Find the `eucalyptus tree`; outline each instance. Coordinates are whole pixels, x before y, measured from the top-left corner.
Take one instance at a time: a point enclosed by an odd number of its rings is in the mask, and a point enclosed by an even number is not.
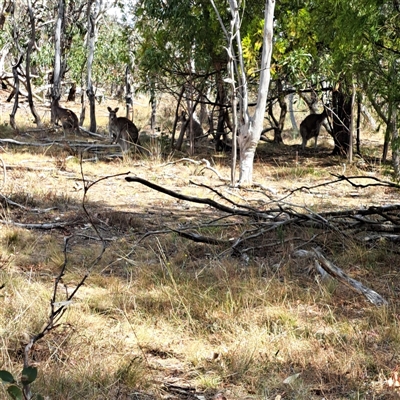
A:
[[[92,132],[96,132],[97,126],[96,126],[95,103],[95,96],[96,94],[93,85],[93,79],[92,75],[96,48],[100,24],[100,22],[104,20],[106,12],[114,5],[114,2],[109,2],[101,0],[89,0],[87,4],[87,26],[86,45],[87,49],[86,80],[86,93],[89,99],[90,111],[90,121],[89,130]]]
[[[9,97],[10,101],[14,95],[14,103],[12,111],[10,115],[10,124],[14,130],[18,129],[16,125],[15,118],[18,108],[19,100],[19,96],[21,92],[20,85],[21,81],[25,86],[27,90],[27,95],[30,107],[36,123],[40,126],[41,122],[33,104],[30,77],[30,59],[34,47],[36,36],[36,21],[33,12],[30,0],[27,6],[24,4],[17,4],[15,1],[11,3],[9,8],[10,14],[8,29],[8,34],[13,43],[10,49],[10,53],[17,61],[12,67],[12,75],[14,79],[13,91]],[[21,67],[25,56],[25,72]]]
[[[32,114],[34,118],[34,123],[36,123],[38,127],[42,127],[42,123],[34,105],[33,98],[31,80],[31,56],[36,40],[36,20],[32,6],[31,0],[27,0],[27,8],[29,16],[30,26],[31,31],[29,39],[26,46],[26,60],[25,71],[26,79],[27,95],[28,101]]]
[[[230,29],[226,29],[215,4],[213,3],[219,20],[224,31],[228,42],[227,51],[229,59],[228,70],[228,80],[231,85],[232,108],[236,113],[236,101],[238,101],[239,109],[238,117],[234,119],[234,124],[238,123],[238,126],[234,128],[234,133],[238,132],[238,140],[240,156],[239,165],[239,185],[251,185],[255,152],[262,132],[264,116],[270,81],[270,75],[273,40],[273,23],[275,4],[275,0],[265,0],[263,38],[261,49],[260,75],[256,103],[254,111],[250,111],[249,102],[248,82],[244,62],[240,28],[241,28],[240,13],[240,8],[236,0],[229,0],[231,18]],[[232,172],[232,184],[235,184],[235,174]],[[236,142],[235,133],[234,135],[234,143]],[[234,170],[234,162],[231,169]]]
[[[400,176],[399,165],[399,150],[400,144],[397,127],[397,111],[400,101],[400,85],[397,79],[400,50],[400,44],[398,39],[400,32],[400,7],[398,2],[384,2],[377,0],[362,0],[356,3],[343,0],[325,0],[317,3],[315,15],[315,27],[318,31],[321,39],[329,45],[333,77],[336,73],[336,81],[342,82],[347,88],[345,95],[349,98],[352,84],[356,85],[359,93],[364,92],[386,125],[386,139],[391,138],[392,146],[392,158],[395,175],[398,180]],[[329,14],[325,10],[330,10]]]
[[[214,92],[218,102],[217,106],[227,107],[223,81],[223,74],[226,69],[226,53],[223,48],[224,43],[220,28],[214,14],[209,0],[204,0],[194,3],[189,0],[174,0],[167,2],[156,0],[145,1],[139,0],[136,7],[135,14],[137,19],[136,26],[141,38],[136,57],[140,62],[138,66],[140,70],[141,81],[145,83],[144,88],[148,90],[153,89],[170,93],[179,100],[182,92],[183,100],[188,102],[189,119],[200,100],[204,101],[209,87]],[[152,88],[145,86],[148,82],[152,84]],[[228,17],[225,9],[224,18]]]
[[[272,55],[271,76],[271,86],[267,109],[271,125],[274,132],[274,142],[281,143],[282,139],[281,135],[287,110],[287,104],[286,97],[296,92],[305,93],[314,91],[320,86],[320,82],[324,79],[322,49],[317,45],[318,38],[312,27],[310,11],[306,2],[294,2],[285,0],[276,3],[274,22],[274,30],[280,33],[274,36],[274,51]],[[250,84],[258,78],[259,74],[260,51],[263,43],[264,20],[262,14],[253,14],[253,19],[246,32],[243,36],[242,44],[243,48],[243,56]],[[280,106],[280,112],[279,119],[275,117],[274,112],[276,99]]]

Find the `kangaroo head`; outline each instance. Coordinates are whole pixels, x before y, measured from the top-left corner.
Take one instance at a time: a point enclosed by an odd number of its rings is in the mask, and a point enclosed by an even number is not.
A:
[[[117,113],[119,109],[118,107],[114,110],[109,107],[107,107],[107,109],[109,112],[109,119],[112,121],[117,119]]]

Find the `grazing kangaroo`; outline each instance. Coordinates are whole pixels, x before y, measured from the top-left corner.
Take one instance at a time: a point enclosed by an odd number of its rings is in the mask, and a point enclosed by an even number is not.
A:
[[[306,146],[308,140],[315,137],[315,149],[317,145],[317,141],[320,130],[321,125],[324,120],[328,115],[326,108],[324,106],[324,111],[320,114],[313,114],[309,115],[301,122],[300,127],[300,132],[302,139],[302,149],[304,150]]]
[[[79,121],[77,115],[73,111],[69,109],[63,108],[59,105],[59,98],[52,99],[51,108],[54,117],[54,121],[56,125],[60,122],[63,128],[64,134],[66,136],[66,131],[75,132],[76,135],[80,133],[79,125]]]
[[[112,143],[116,143],[119,144],[123,152],[127,152],[132,143],[137,145],[139,137],[139,132],[137,128],[133,122],[127,118],[123,117],[117,117],[118,107],[114,110],[107,106],[109,113],[109,136],[113,139]]]

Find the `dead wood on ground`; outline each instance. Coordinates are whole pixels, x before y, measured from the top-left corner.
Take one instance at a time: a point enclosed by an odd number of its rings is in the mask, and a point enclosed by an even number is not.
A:
[[[310,228],[318,232],[307,241],[303,239],[298,239],[297,249],[317,244],[318,237],[326,232],[335,234],[346,248],[346,243],[349,239],[364,243],[368,241],[383,239],[395,241],[400,241],[400,204],[383,206],[371,206],[367,208],[323,212],[317,213],[303,206],[287,202],[289,196],[296,191],[293,191],[279,199],[269,200],[269,208],[260,210],[248,205],[235,202],[215,189],[202,184],[198,185],[206,188],[215,195],[219,196],[220,202],[210,198],[202,198],[184,195],[158,185],[141,178],[129,176],[124,179],[128,182],[136,182],[180,200],[201,204],[211,207],[229,217],[238,217],[247,220],[239,222],[244,226],[250,224],[251,228],[242,232],[233,238],[225,239],[211,237],[198,233],[203,229],[212,227],[213,223],[204,224],[200,223],[195,223],[184,229],[169,227],[170,231],[195,242],[226,247],[223,254],[230,250],[231,254],[242,255],[252,252],[258,248],[267,246],[276,247],[283,245],[283,240],[277,239],[266,244],[262,239],[272,232],[278,233],[283,227],[292,232],[299,228]],[[322,269],[339,281],[366,297],[369,301],[378,306],[386,305],[387,301],[375,292],[347,275],[324,256],[320,250],[312,248],[312,253]],[[337,180],[324,183],[318,186],[335,184],[344,180],[358,187],[367,188],[368,184],[362,185],[355,183],[355,179],[369,179],[369,177],[352,177],[338,176]],[[373,177],[373,186],[379,185],[399,189],[398,185],[385,182]],[[301,187],[310,190],[316,187]],[[274,236],[279,238],[279,233]]]

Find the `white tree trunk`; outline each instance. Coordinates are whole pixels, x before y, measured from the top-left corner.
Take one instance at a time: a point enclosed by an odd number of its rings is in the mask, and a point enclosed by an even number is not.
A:
[[[273,29],[273,20],[275,4],[275,0],[266,0],[264,18],[264,26],[260,81],[256,106],[254,113],[251,117],[248,108],[248,98],[247,81],[245,72],[241,42],[240,29],[240,15],[237,0],[229,0],[231,16],[230,31],[226,29],[216,6],[213,0],[210,0],[228,42],[228,69],[229,75],[228,80],[232,87],[232,98],[233,116],[235,116],[236,108],[236,99],[239,99],[239,112],[238,118],[233,118],[233,144],[232,181],[234,180],[236,147],[235,132],[239,132],[237,141],[239,145],[240,152],[239,177],[239,185],[251,185],[252,181],[253,165],[255,152],[261,135],[270,81],[270,70],[272,51]],[[232,46],[234,41],[236,42],[236,47]],[[239,128],[238,123],[237,119],[240,121]]]
[[[58,7],[58,14],[56,22],[54,38],[54,45],[55,53],[54,58],[53,81],[52,95],[52,99],[60,98],[61,94],[61,42],[63,33],[62,28],[64,24],[65,0],[59,0]],[[54,116],[52,111],[51,121],[54,122]]]
[[[275,0],[266,0],[265,9],[265,15],[262,54],[260,80],[256,107],[253,116],[249,116],[249,111],[247,107],[242,112],[247,114],[242,119],[244,123],[239,130],[238,142],[240,150],[239,181],[240,185],[252,185],[252,178],[254,157],[257,145],[260,139],[263,123],[270,81],[270,70],[272,51],[273,29],[273,20],[275,4]],[[242,58],[241,52],[238,57]]]

